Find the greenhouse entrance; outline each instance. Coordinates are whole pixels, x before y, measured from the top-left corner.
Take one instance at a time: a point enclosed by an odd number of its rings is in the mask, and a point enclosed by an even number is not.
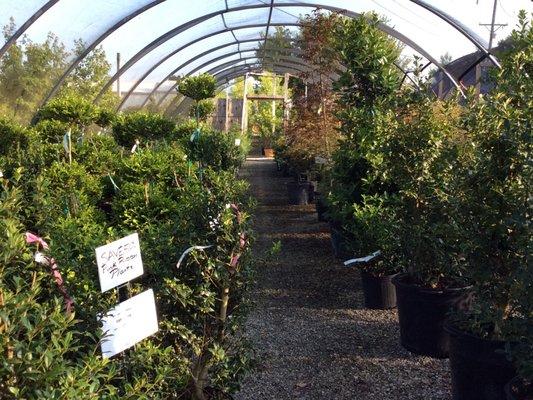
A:
[[[342,400],[531,400],[533,396],[533,264],[530,259],[531,225],[531,157],[533,34],[532,1],[386,0],[339,1],[215,0],[186,3],[182,0],[29,0],[0,2],[3,35],[0,54],[0,400],[150,399],[223,400],[337,399]]]

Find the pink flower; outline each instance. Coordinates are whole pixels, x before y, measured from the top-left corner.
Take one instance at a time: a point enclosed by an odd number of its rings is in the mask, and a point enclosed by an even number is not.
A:
[[[38,243],[44,249],[48,249],[48,245],[47,244],[43,239],[36,235],[30,232],[26,232],[25,235],[26,243],[30,244],[33,243]]]

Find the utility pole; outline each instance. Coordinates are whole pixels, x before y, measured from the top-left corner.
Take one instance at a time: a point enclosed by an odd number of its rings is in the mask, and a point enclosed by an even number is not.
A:
[[[490,27],[490,35],[488,47],[489,52],[492,48],[493,42],[494,37],[495,38],[495,31],[502,27],[507,26],[507,24],[503,24],[495,23],[496,19],[497,3],[498,0],[494,0],[493,6],[492,19],[491,23],[489,24],[485,23],[481,23],[478,25],[483,26]]]

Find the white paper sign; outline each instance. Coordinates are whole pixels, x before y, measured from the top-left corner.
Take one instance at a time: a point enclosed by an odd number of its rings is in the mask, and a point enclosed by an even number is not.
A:
[[[240,138],[236,138],[235,141],[235,146],[240,146],[241,144],[241,140]]]
[[[143,266],[141,256],[138,234],[135,233],[103,246],[96,248],[96,255],[101,292],[104,292],[115,287],[131,280],[143,274]]]
[[[101,346],[102,354],[104,358],[109,358],[131,347],[142,340],[154,334],[158,331],[158,325],[154,294],[151,288],[119,304],[111,310],[100,319],[103,325],[104,338],[102,339]]]

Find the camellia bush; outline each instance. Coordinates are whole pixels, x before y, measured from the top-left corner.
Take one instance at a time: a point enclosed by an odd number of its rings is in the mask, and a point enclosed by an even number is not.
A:
[[[190,162],[191,153],[175,135],[175,124],[157,115],[135,114],[114,117],[113,134],[88,130],[71,142],[71,148],[64,148],[62,132],[69,124],[69,118],[58,112],[28,128],[2,120],[0,127],[6,134],[0,148],[0,168],[3,178],[1,214],[10,217],[2,220],[2,243],[0,253],[4,261],[0,269],[0,327],[3,343],[0,355],[0,394],[2,398],[56,399],[71,398],[126,399],[215,398],[225,392],[235,391],[250,362],[249,346],[242,336],[242,322],[246,313],[252,265],[249,254],[251,235],[247,185],[235,178],[233,160],[242,156],[230,153],[230,159],[221,159],[219,152],[235,149],[234,139],[220,138],[208,144],[212,151],[203,153],[202,169]],[[94,248],[134,232],[139,233],[145,274],[130,283],[130,296],[152,287],[156,296],[160,331],[121,355],[105,362],[100,355],[99,343],[103,335],[97,317],[118,303],[116,291],[100,293]],[[54,261],[63,279],[60,286],[49,268],[34,261],[34,255],[37,250]],[[46,248],[24,244],[25,231],[46,240]],[[209,246],[203,250],[192,250],[177,267],[181,254],[193,246]],[[132,149],[137,138],[140,144]]]
[[[531,277],[533,273],[530,257],[531,229],[531,191],[532,179],[531,156],[531,94],[533,90],[533,83],[530,77],[533,60],[531,45],[533,38],[533,29],[525,14],[521,13],[519,27],[511,34],[512,49],[501,58],[502,69],[494,76],[495,87],[486,97],[471,99],[464,121],[464,128],[471,138],[472,157],[459,173],[461,179],[456,200],[456,217],[462,228],[461,249],[470,268],[470,273],[475,283],[476,299],[473,311],[465,316],[463,327],[483,338],[500,339],[521,343],[532,341],[531,326]],[[524,362],[527,357],[520,357]]]

